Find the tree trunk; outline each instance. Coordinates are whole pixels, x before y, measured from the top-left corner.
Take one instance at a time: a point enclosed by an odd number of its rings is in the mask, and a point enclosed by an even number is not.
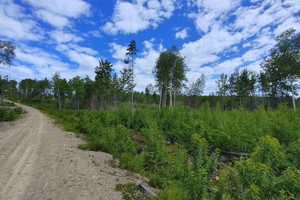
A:
[[[296,107],[294,93],[294,89],[292,80],[290,80],[292,93],[292,99],[294,111],[296,112]]]
[[[134,95],[133,88],[132,86],[132,93],[131,97],[132,107],[132,120],[134,117],[134,102],[133,99],[134,101],[134,97],[133,93]]]
[[[169,105],[171,109],[172,105],[172,91],[170,87],[170,93],[169,91],[170,95],[170,105]]]
[[[176,90],[174,90],[174,95],[173,93],[174,98],[173,105],[176,106]]]
[[[160,93],[159,106],[159,111],[161,109],[162,101],[162,88],[160,89]]]
[[[262,105],[264,108],[264,91],[262,91]]]
[[[164,107],[166,107],[167,97],[167,90],[165,88],[164,95]]]
[[[90,104],[90,108],[91,110],[95,110],[95,96],[93,95],[91,95]]]
[[[134,88],[134,74],[133,61],[134,61],[133,54],[132,55],[132,92],[131,90],[132,94],[131,98],[132,106],[132,120],[134,117],[134,104],[133,99],[134,101],[134,95],[133,97],[134,93],[134,90],[133,92]]]
[[[25,91],[25,97],[26,101],[27,99],[28,95],[27,97],[28,93],[28,88],[26,86]]]

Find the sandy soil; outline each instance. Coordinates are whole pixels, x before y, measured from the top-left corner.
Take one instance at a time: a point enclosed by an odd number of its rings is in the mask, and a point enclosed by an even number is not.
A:
[[[115,186],[119,183],[140,182],[139,177],[135,175],[127,176],[127,172],[118,168],[113,168],[111,165],[112,156],[102,152],[85,151],[77,149],[77,145],[84,142],[73,133],[64,131],[59,127],[53,124],[53,120],[49,118],[36,109],[18,104],[28,112],[21,119],[0,128],[0,199],[6,200],[13,199],[21,199],[25,200],[32,199],[58,200],[67,199],[78,199],[82,200],[87,199],[122,199],[121,193],[115,191]]]

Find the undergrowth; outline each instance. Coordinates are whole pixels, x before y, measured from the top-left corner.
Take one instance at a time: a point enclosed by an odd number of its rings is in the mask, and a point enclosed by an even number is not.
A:
[[[131,116],[131,107],[128,103],[121,105],[119,109],[106,111],[73,110],[65,109],[58,111],[54,105],[48,104],[34,105],[51,116],[67,130],[84,135],[87,144],[79,145],[81,149],[99,150],[107,152],[120,159],[120,167],[125,168],[148,177],[152,186],[160,189],[159,199],[295,199],[299,198],[300,184],[299,160],[300,150],[300,111],[294,112],[283,105],[276,110],[266,110],[262,107],[253,112],[242,109],[221,112],[220,106],[213,108],[206,104],[197,110],[190,111],[186,108],[181,106],[159,110],[150,106],[137,105],[133,120]],[[226,165],[218,161],[223,151],[229,151],[249,153],[251,158],[233,160]]]
[[[122,192],[123,199],[126,200],[151,200],[151,198],[149,198],[144,194],[142,192],[139,187],[135,184],[131,183],[127,184],[117,184],[116,187],[116,191],[118,191]]]
[[[25,113],[25,112],[22,108],[18,107],[15,108],[11,110],[6,109],[8,108],[0,108],[0,121],[13,121],[20,117],[20,115]]]

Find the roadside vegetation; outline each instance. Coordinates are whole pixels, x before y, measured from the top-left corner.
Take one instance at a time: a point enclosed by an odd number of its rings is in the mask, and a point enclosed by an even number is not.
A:
[[[6,108],[0,108],[0,122],[5,121],[13,121],[20,117],[20,115],[25,113],[25,112],[22,108],[18,107],[16,108],[15,108],[11,110],[10,110]]]
[[[277,43],[270,51],[270,55],[261,64],[260,74],[244,69],[238,69],[230,75],[222,74],[217,81],[218,90],[209,96],[201,96],[205,86],[205,78],[203,74],[189,86],[185,85],[188,67],[175,46],[161,53],[153,70],[156,85],[148,85],[144,92],[134,92],[134,57],[138,52],[135,42],[131,41],[126,54],[129,58],[124,61],[125,66],[118,76],[113,70],[113,65],[107,60],[99,60],[99,66],[95,67],[95,79],[75,77],[69,80],[63,79],[58,72],[50,79],[41,80],[25,79],[20,82],[17,89],[17,82],[2,78],[1,94],[16,100],[28,103],[55,118],[56,122],[63,125],[65,129],[83,137],[87,143],[79,145],[79,148],[107,152],[119,160],[119,166],[148,177],[150,185],[159,189],[158,199],[186,199],[300,199],[300,121],[299,100],[295,99],[300,75],[299,61],[300,47],[300,35],[295,35],[295,30],[290,29],[277,37]]]
[[[25,112],[22,108],[18,107],[13,103],[2,101],[2,103],[0,105],[0,122],[7,121],[13,121],[18,118],[20,117],[20,115],[25,113]]]
[[[117,109],[108,111],[99,111],[63,109],[60,111],[53,105],[40,104],[38,108],[55,117],[56,121],[63,125],[65,129],[83,135],[87,143],[79,146],[79,148],[108,152],[120,160],[120,167],[125,168],[148,177],[152,186],[161,189],[160,199],[200,199],[204,198],[219,199],[225,198],[244,199],[299,199],[300,181],[300,162],[299,158],[300,152],[300,111],[295,112],[283,104],[276,110],[266,110],[262,107],[253,112],[242,109],[237,109],[229,111],[221,111],[220,105],[212,109],[208,103],[196,110],[190,111],[185,107],[180,106],[160,110],[156,107],[144,105],[138,105],[135,112],[135,118],[131,121],[131,104],[124,104]],[[232,157],[225,152],[242,152],[250,154],[250,158],[242,157]],[[226,157],[226,162],[220,162]]]

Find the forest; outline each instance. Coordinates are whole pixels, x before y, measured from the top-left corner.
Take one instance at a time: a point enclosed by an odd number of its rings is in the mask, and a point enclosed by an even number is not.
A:
[[[216,82],[218,90],[208,96],[202,96],[205,86],[205,76],[201,75],[193,84],[186,85],[187,80],[186,73],[189,69],[180,53],[175,46],[161,53],[153,69],[156,85],[149,84],[143,93],[135,91],[134,74],[134,59],[138,51],[134,39],[129,44],[124,62],[125,68],[117,75],[110,61],[101,59],[96,67],[94,78],[77,76],[69,80],[61,77],[59,73],[55,73],[51,80],[22,79],[19,83],[4,76],[0,77],[0,97],[22,102],[39,109],[51,116],[68,131],[73,131],[87,142],[78,146],[79,148],[107,152],[119,160],[119,167],[138,173],[149,178],[151,186],[159,189],[158,199],[300,199],[300,120],[299,101],[296,97],[299,90],[300,66],[300,35],[295,33],[295,29],[290,29],[277,36],[275,45],[270,51],[270,55],[262,60],[260,73],[243,69],[237,69],[230,75],[222,74]]]

